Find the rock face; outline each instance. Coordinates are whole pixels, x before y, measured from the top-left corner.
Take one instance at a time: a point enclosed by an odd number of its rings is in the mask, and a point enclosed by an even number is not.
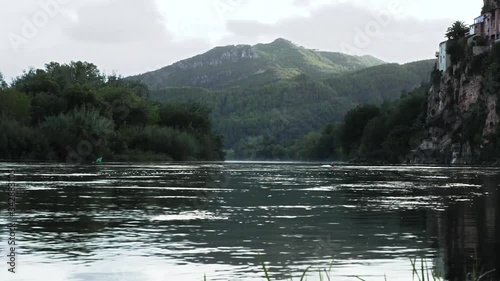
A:
[[[483,76],[471,74],[470,67],[460,63],[452,67],[453,72],[449,70],[442,74],[440,81],[436,81],[430,90],[428,98],[428,107],[425,131],[419,146],[408,157],[408,162],[418,164],[430,163],[443,164],[464,164],[477,163],[483,146],[487,144],[487,137],[496,133],[496,129],[500,119],[497,113],[497,100],[495,96],[483,93],[482,88]],[[472,136],[471,131],[478,131]]]
[[[200,68],[204,66],[216,66],[221,65],[224,63],[237,63],[244,59],[255,59],[259,58],[258,54],[253,46],[241,45],[236,46],[232,46],[230,50],[224,50],[221,54],[214,52],[217,55],[209,56],[199,56],[192,60],[188,60],[182,61],[173,66],[179,69],[184,70]]]

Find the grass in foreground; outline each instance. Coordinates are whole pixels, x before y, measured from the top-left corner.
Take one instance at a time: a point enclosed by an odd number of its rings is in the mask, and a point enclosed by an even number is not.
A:
[[[422,258],[419,263],[417,258],[413,258],[415,259],[410,259],[412,270],[412,280],[417,281],[443,281],[445,280],[440,273],[429,267],[426,261]],[[496,271],[496,269],[484,272],[480,271],[478,265],[475,265],[471,272],[467,273],[465,277],[467,281],[486,281],[485,278]],[[319,281],[329,281],[333,280],[332,271],[333,265],[333,261],[328,270],[326,269],[318,270]],[[272,281],[267,268],[264,262],[260,261],[261,266],[263,271],[265,280],[268,281]],[[308,273],[311,273],[312,266],[308,266],[304,271],[301,276],[300,281],[306,281]],[[364,281],[368,281],[358,276],[354,276],[353,279]],[[207,278],[205,274],[203,281],[207,281]],[[386,276],[384,275],[385,281],[388,281]],[[291,277],[290,281],[294,281]]]

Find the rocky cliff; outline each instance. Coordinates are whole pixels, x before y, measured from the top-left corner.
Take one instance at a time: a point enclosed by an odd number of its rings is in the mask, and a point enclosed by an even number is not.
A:
[[[443,73],[435,70],[433,74],[433,84],[428,94],[426,118],[426,123],[417,146],[407,158],[408,163],[470,164],[500,163],[500,118],[499,114],[500,106],[500,44],[488,42],[486,38],[478,36],[474,38],[465,38],[453,39],[448,42],[448,52],[454,64]],[[491,10],[500,7],[500,0],[484,0],[483,13]]]
[[[489,74],[484,63],[488,58],[489,53],[475,55],[472,59],[463,61],[449,68],[446,72],[442,73],[435,71],[433,84],[428,95],[426,125],[419,145],[408,157],[409,162],[418,164],[429,163],[452,164],[478,164],[488,160],[487,154],[493,138],[496,134],[498,124],[500,120],[497,108],[497,96],[495,91],[486,91],[485,86]]]
[[[240,45],[235,46],[230,46],[225,48],[219,47],[214,49],[213,52],[205,56],[197,56],[192,59],[188,60],[184,60],[177,63],[172,66],[181,70],[186,70],[200,68],[204,66],[216,66],[221,65],[225,63],[237,63],[245,59],[255,59],[259,58],[254,46]]]

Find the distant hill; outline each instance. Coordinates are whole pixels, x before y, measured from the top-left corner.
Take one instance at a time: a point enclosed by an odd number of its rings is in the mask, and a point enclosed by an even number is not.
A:
[[[246,45],[236,45],[215,48],[203,54],[176,63],[158,70],[127,78],[144,82],[151,90],[160,90],[169,87],[199,87],[213,89],[222,89],[234,87],[260,86],[292,78],[297,75],[304,74],[314,79],[325,79],[330,77],[364,69],[370,67],[384,64],[385,62],[371,56],[353,56],[332,52],[325,52],[308,49],[299,46],[285,39],[280,38],[269,44],[258,44],[254,46]]]
[[[396,64],[386,64],[364,69],[359,71],[328,79],[324,82],[337,91],[341,96],[346,97],[353,102],[363,104],[377,104],[386,100],[391,101],[399,98],[402,91],[408,91],[420,86],[422,82],[428,82],[430,79],[430,73],[435,64],[436,60],[432,59],[430,60],[418,61],[402,65]]]
[[[172,87],[162,90],[152,92],[151,96],[153,100],[163,102],[167,101],[172,102],[198,101],[208,104],[213,108],[214,124],[218,132],[225,136],[225,147],[240,150],[242,145],[248,142],[249,138],[267,137],[281,143],[294,140],[312,131],[317,130],[332,122],[341,121],[347,111],[359,104],[380,104],[385,100],[390,101],[397,100],[401,95],[402,91],[409,91],[430,80],[430,75],[436,60],[428,60],[403,65],[395,64],[386,64],[368,68],[322,80],[318,80],[306,75],[299,75],[291,79],[259,87],[216,90],[188,87]]]

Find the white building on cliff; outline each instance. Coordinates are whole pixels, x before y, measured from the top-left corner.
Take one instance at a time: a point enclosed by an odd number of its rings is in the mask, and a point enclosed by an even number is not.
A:
[[[446,71],[446,70],[451,64],[450,57],[447,53],[447,45],[448,41],[443,41],[445,42],[441,42],[439,46],[439,52],[436,53],[436,56],[438,59],[437,65],[439,70],[442,71]]]

